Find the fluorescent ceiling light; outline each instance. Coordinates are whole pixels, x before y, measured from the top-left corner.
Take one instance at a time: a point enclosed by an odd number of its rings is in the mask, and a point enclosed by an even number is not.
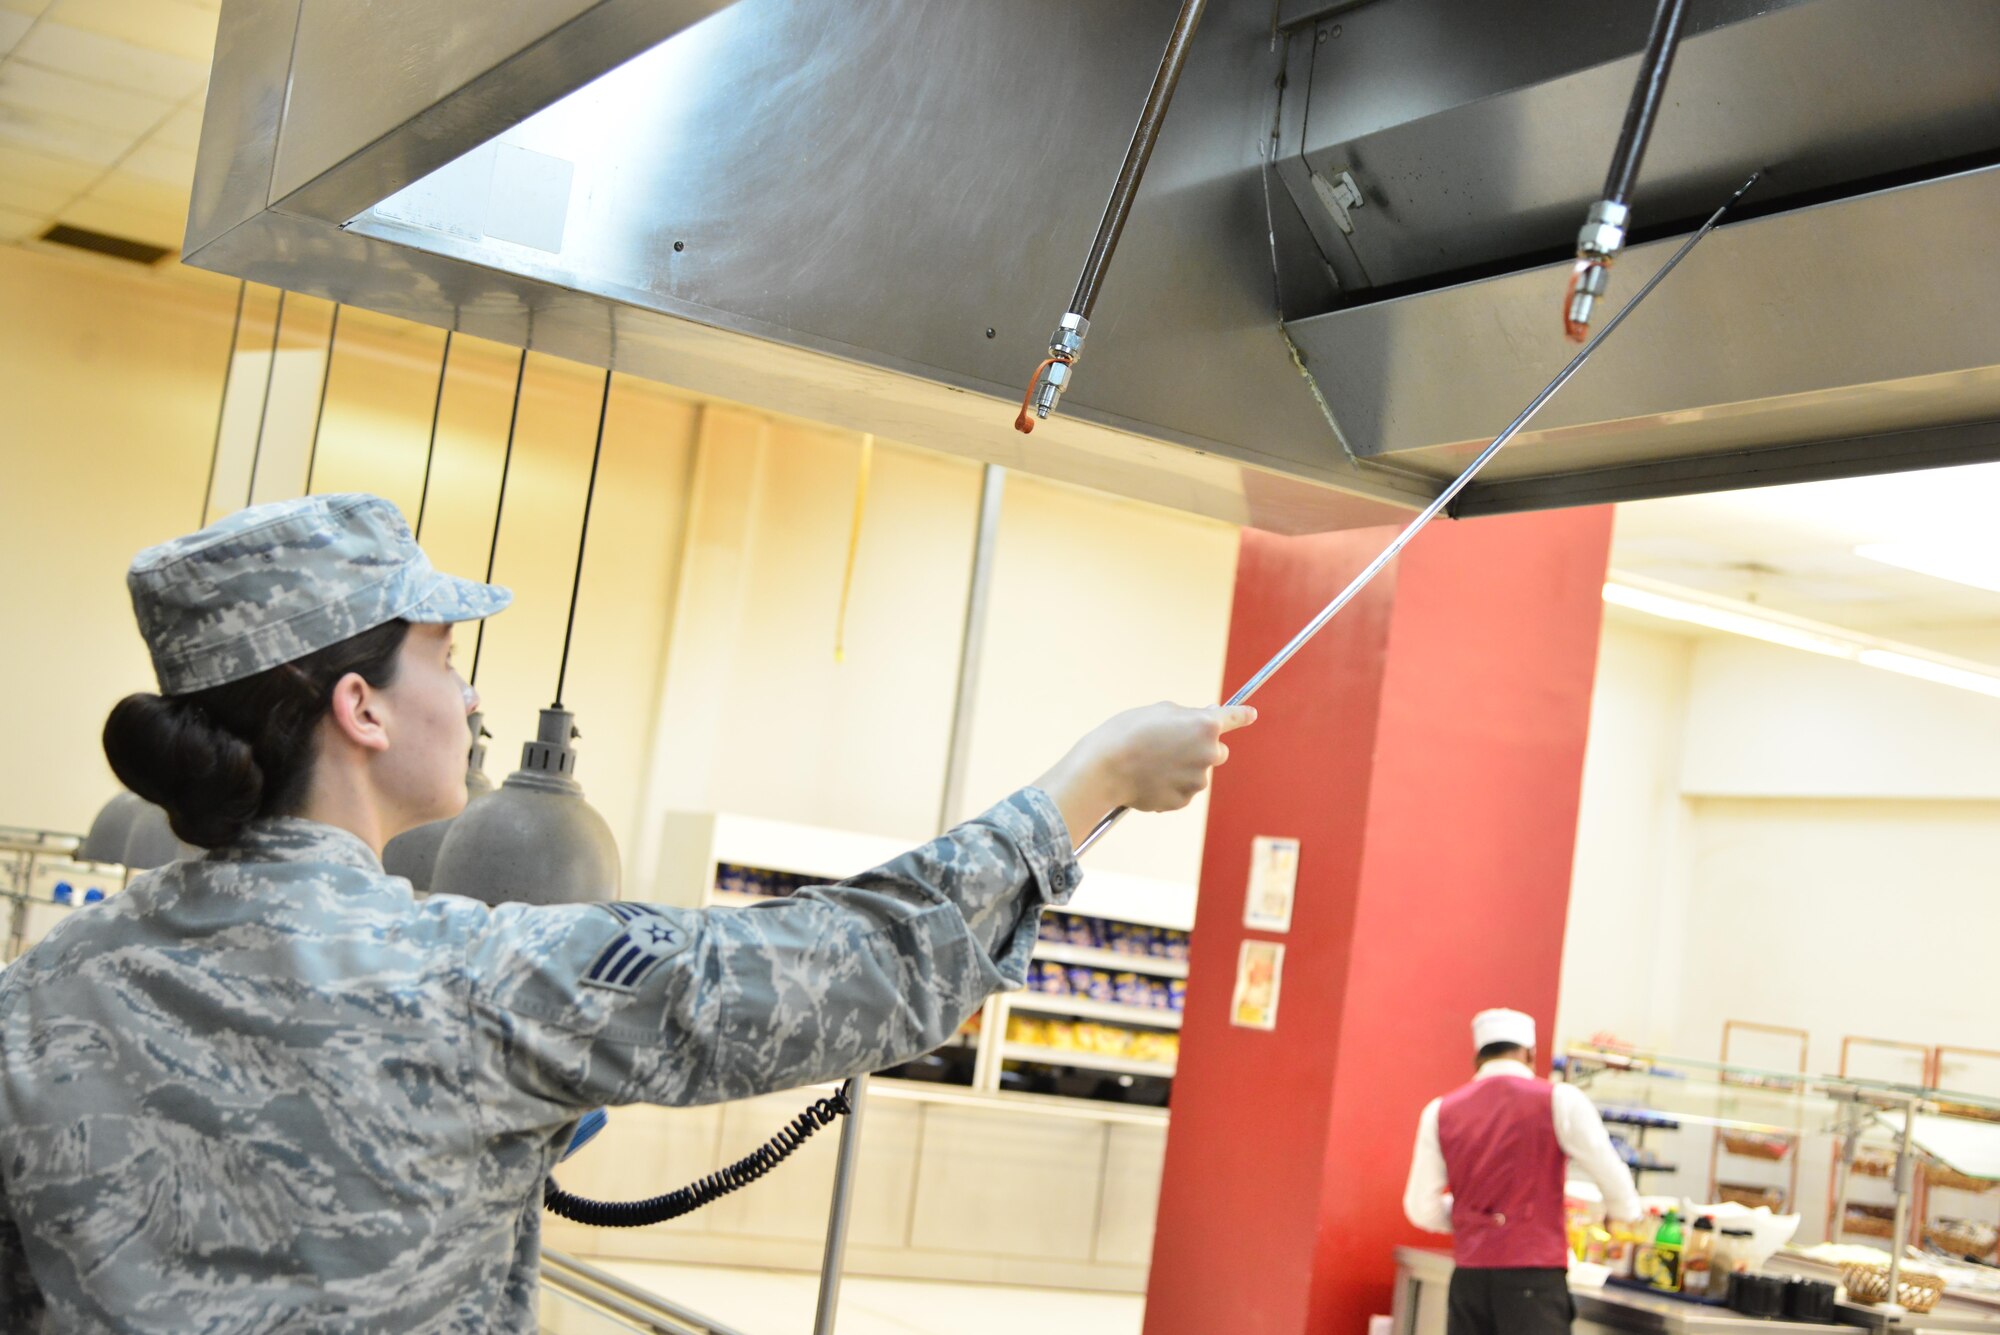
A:
[[[1638,612],[1817,654],[1845,659],[1865,666],[2000,698],[2000,668],[1942,655],[1911,646],[1777,612],[1753,604],[1633,575],[1613,571],[1603,589],[1604,602]]]
[[[2000,698],[2000,677],[1982,671],[1972,670],[1914,655],[1888,650],[1868,649],[1862,651],[1856,660],[1862,664]]]
[[[1823,655],[1854,659],[1859,649],[1840,638],[1824,635],[1754,611],[1742,611],[1687,597],[1665,594],[1626,582],[1623,575],[1604,585],[1603,597],[1605,602],[1657,617],[1684,622]]]
[[[2000,592],[2000,554],[1903,543],[1865,544],[1855,548],[1855,554],[1870,560],[1944,580],[1989,591]]]

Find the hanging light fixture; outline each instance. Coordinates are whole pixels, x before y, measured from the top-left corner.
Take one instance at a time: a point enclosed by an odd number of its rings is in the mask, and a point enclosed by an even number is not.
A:
[[[134,871],[147,871],[175,861],[201,856],[200,849],[179,839],[173,831],[166,810],[155,804],[141,800],[130,827],[119,861]]]
[[[126,841],[136,815],[145,805],[144,800],[127,790],[120,789],[100,810],[75,855],[81,861],[122,865]]]
[[[514,902],[542,905],[613,900],[619,895],[620,867],[615,839],[604,817],[586,801],[574,775],[577,756],[570,743],[580,736],[563,697],[591,513],[602,448],[612,373],[607,369],[580,532],[577,560],[554,702],[540,713],[536,739],[524,744],[521,765],[497,790],[469,806],[451,825],[438,852],[431,888],[438,893],[457,894],[495,904]],[[497,551],[498,514],[494,542]]]

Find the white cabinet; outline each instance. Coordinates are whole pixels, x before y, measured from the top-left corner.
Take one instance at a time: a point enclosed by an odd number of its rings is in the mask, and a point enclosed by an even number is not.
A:
[[[864,1115],[847,1254],[848,1273],[1137,1292],[1144,1289],[1164,1153],[1165,1113],[1064,1100],[992,1095],[878,1079],[872,1082]],[[574,1255],[814,1271],[820,1266],[839,1134],[839,1123],[820,1131],[765,1177],[689,1216],[665,1225],[623,1230],[588,1228],[545,1215],[546,1244]],[[614,1201],[647,1197],[684,1185],[746,1154],[826,1090],[800,1089],[707,1109],[624,1108],[612,1110],[608,1127],[554,1175],[566,1191]]]

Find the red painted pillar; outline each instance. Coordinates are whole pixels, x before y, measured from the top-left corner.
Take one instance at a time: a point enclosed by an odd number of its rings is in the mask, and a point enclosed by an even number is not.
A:
[[[1546,1032],[1554,1012],[1611,517],[1605,508],[1441,524],[1424,535],[1257,696],[1260,725],[1230,739],[1234,758],[1218,775],[1208,821],[1190,985],[1146,1311],[1146,1335],[1363,1335],[1368,1315],[1389,1312],[1394,1245],[1425,1239],[1402,1220],[1400,1198],[1422,1104],[1470,1077],[1472,1013],[1499,1004],[1534,1013]],[[1239,685],[1377,552],[1391,534],[1373,530],[1295,538],[1245,531],[1232,613],[1226,689]],[[1300,839],[1297,897],[1287,934],[1245,930],[1242,919],[1254,836]],[[1278,1024],[1270,1033],[1231,1025],[1230,1005],[1240,944],[1246,937],[1285,944]]]

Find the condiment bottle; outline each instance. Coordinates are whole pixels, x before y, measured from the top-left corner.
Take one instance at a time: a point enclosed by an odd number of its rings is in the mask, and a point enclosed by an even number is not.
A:
[[[1712,1217],[1704,1215],[1695,1222],[1685,1248],[1681,1266],[1681,1291],[1688,1296],[1705,1300],[1710,1296],[1712,1267],[1715,1249],[1715,1224]]]
[[[1737,1276],[1748,1272],[1753,1234],[1750,1229],[1739,1227],[1721,1229],[1710,1270],[1709,1299],[1719,1302],[1726,1301]]]
[[[1669,1209],[1662,1220],[1653,1245],[1654,1265],[1651,1281],[1654,1288],[1664,1292],[1678,1292],[1680,1288],[1683,1241],[1683,1232],[1677,1210]]]

